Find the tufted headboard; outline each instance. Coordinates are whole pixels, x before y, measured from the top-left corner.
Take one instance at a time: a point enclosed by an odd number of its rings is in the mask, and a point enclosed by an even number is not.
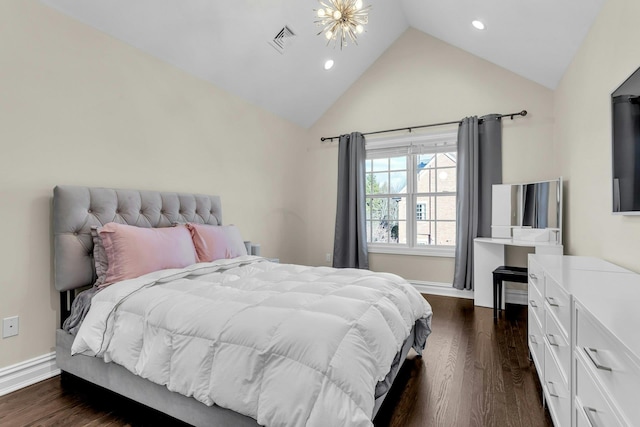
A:
[[[54,281],[56,289],[62,292],[93,284],[96,280],[91,231],[91,226],[99,226],[112,222],[148,228],[169,227],[176,223],[184,223],[188,222],[215,225],[222,225],[221,204],[219,196],[166,192],[98,188],[75,186],[56,186],[54,190],[53,207],[54,265]]]

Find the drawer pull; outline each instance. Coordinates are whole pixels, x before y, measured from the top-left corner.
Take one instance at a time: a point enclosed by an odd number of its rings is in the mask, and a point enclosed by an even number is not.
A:
[[[533,273],[529,273],[529,277],[533,280],[537,280],[538,279],[537,275]]]
[[[538,343],[535,335],[531,334],[533,335],[530,335],[530,340],[532,343],[537,345]]]
[[[550,381],[547,382],[548,385],[549,395],[553,397],[559,398],[560,397],[556,392],[554,383]]]
[[[597,354],[598,350],[596,349],[584,347],[583,349],[591,361],[597,369],[611,372],[612,370],[613,369],[605,365],[603,365],[596,359],[598,358]]]
[[[529,303],[530,306],[534,308],[537,308],[538,307],[535,301],[536,300],[530,300]]]
[[[556,301],[554,297],[548,296],[550,297],[546,297],[546,299],[550,306],[555,307],[560,307],[560,306]]]
[[[555,337],[555,335],[551,334],[547,334],[547,337],[551,346],[554,346],[559,347],[560,345],[557,341]]]
[[[589,407],[583,407],[583,408],[588,419],[589,423],[591,427],[599,427],[600,425],[594,417],[594,415],[598,412],[596,409]]]

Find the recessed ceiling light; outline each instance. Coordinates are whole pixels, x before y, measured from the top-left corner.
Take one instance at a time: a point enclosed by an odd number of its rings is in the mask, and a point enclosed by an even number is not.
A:
[[[478,20],[474,20],[473,22],[472,20],[472,24],[476,29],[480,30],[484,30],[485,28],[485,27],[484,23]]]
[[[330,59],[325,62],[324,67],[325,70],[330,70],[334,65],[334,61]]]

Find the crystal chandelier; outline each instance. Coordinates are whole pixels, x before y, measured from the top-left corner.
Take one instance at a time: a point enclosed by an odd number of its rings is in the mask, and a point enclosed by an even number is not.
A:
[[[328,40],[327,45],[333,41],[335,47],[339,42],[341,50],[347,44],[347,39],[357,45],[357,35],[364,31],[364,27],[368,22],[368,13],[371,6],[363,7],[363,0],[319,0],[321,7],[316,12],[318,19],[315,23],[324,28],[317,34],[319,35],[323,33]]]

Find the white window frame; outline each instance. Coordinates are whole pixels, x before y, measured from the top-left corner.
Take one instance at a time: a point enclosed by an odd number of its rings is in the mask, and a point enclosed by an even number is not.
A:
[[[410,135],[399,137],[382,137],[367,139],[366,144],[366,150],[375,152],[392,157],[396,155],[407,155],[411,160],[411,154],[447,152],[457,151],[457,130],[419,135]],[[416,242],[417,238],[415,234],[417,205],[416,200],[418,196],[415,187],[416,166],[413,161],[408,161],[407,170],[408,177],[407,184],[407,201],[412,207],[407,209],[407,217],[413,212],[413,218],[406,218],[407,238],[407,244],[393,243],[368,243],[368,252],[373,253],[404,255],[446,257],[455,257],[455,246],[431,245],[418,246]]]

